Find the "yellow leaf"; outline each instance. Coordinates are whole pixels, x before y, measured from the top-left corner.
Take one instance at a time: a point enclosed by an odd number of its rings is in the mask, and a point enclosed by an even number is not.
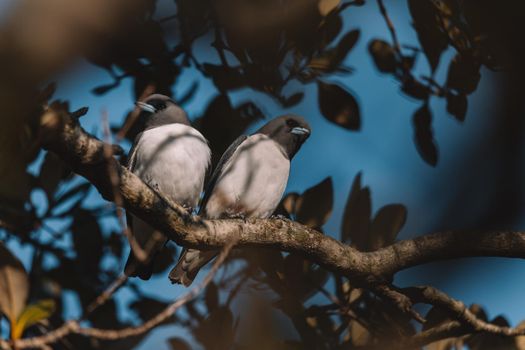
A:
[[[0,313],[3,313],[9,320],[13,325],[24,308],[29,290],[29,283],[27,274],[22,264],[7,248],[4,244],[0,242]]]
[[[38,302],[34,304],[29,305],[23,310],[15,324],[12,326],[11,333],[11,337],[13,340],[20,339],[25,329],[38,322],[42,320],[46,319],[54,312],[55,308],[55,304],[54,300],[50,299],[45,299]]]
[[[326,16],[327,15],[331,12],[339,5],[340,1],[341,0],[319,0],[318,5],[319,12],[322,16]]]

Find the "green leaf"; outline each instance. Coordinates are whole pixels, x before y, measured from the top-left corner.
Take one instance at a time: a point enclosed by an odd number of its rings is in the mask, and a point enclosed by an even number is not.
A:
[[[24,330],[42,320],[46,319],[50,317],[54,311],[56,307],[54,300],[50,299],[46,299],[30,305],[25,308],[20,315],[17,320],[11,331],[11,335],[12,339],[20,339],[24,331]]]
[[[0,310],[9,320],[12,326],[14,325],[25,306],[29,290],[29,282],[27,274],[21,262],[6,248],[4,244],[0,242]]]

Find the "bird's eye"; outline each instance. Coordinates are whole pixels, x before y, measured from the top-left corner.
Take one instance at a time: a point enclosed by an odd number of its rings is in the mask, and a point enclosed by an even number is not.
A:
[[[293,119],[287,119],[286,122],[287,126],[291,127],[289,128],[298,127],[299,125],[299,123]]]
[[[151,105],[155,108],[156,111],[160,111],[165,109],[167,107],[165,102],[161,100],[152,100],[147,103]]]

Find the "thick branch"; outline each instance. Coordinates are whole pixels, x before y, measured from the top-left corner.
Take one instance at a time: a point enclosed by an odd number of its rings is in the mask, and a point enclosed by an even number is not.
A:
[[[238,240],[238,246],[263,246],[291,252],[298,252],[327,269],[344,275],[352,279],[356,283],[381,283],[395,273],[407,268],[433,261],[465,257],[482,256],[492,256],[525,258],[525,233],[508,231],[496,232],[461,232],[451,231],[427,235],[409,240],[401,241],[382,249],[372,252],[361,252],[328,236],[293,221],[278,219],[251,219],[205,220],[189,215],[184,208],[163,198],[145,184],[136,176],[124,168],[113,158],[108,159],[104,157],[104,143],[85,132],[78,123],[63,111],[48,111],[43,119],[42,128],[43,147],[58,155],[78,173],[94,184],[105,199],[113,201],[113,187],[108,175],[108,169],[114,168],[119,176],[119,188],[124,207],[135,215],[143,219],[166,234],[169,238],[182,245],[203,249],[217,248],[224,245],[233,238]]]

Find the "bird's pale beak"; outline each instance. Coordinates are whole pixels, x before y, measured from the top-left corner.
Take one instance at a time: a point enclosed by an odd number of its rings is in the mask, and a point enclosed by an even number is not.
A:
[[[135,105],[141,109],[141,110],[152,113],[155,113],[156,111],[155,107],[149,104],[142,102],[138,101],[134,104],[137,104]]]
[[[311,132],[306,128],[300,127],[295,127],[290,131],[292,134],[299,135],[307,135]]]

